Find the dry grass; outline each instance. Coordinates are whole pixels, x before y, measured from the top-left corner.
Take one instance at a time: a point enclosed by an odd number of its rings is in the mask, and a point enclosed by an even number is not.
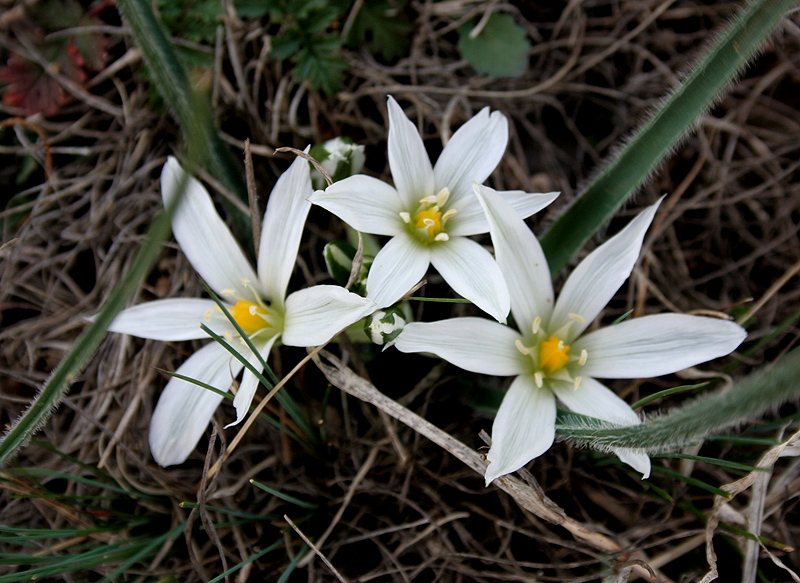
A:
[[[191,517],[177,502],[203,500],[217,507],[278,517],[247,524],[219,525],[232,517],[218,510],[191,516],[195,526],[132,569],[126,580],[172,577],[185,581],[207,580],[284,536],[290,551],[268,553],[230,578],[274,581],[304,545],[280,517],[285,512],[314,541],[339,518],[318,550],[350,581],[593,581],[637,558],[659,570],[659,581],[696,581],[705,571],[704,522],[687,509],[710,510],[710,494],[657,471],[648,483],[606,457],[558,444],[529,467],[534,480],[571,518],[622,548],[616,556],[533,515],[432,442],[334,388],[323,412],[324,377],[310,365],[287,387],[313,418],[323,421],[329,445],[312,456],[265,423],[257,423],[212,481],[203,481],[204,442],[187,464],[164,470],[150,459],[146,438],[149,419],[165,378],[152,367],[174,371],[194,347],[189,343],[161,343],[111,335],[37,438],[89,466],[103,468],[123,487],[158,496],[153,500],[128,500],[125,513],[160,516],[165,528]],[[711,31],[719,30],[738,5],[655,0],[571,3],[568,8],[542,3],[484,3],[459,1],[412,4],[415,29],[410,56],[387,66],[365,52],[349,52],[345,89],[329,98],[300,86],[263,51],[266,30],[260,23],[236,23],[228,30],[238,58],[232,60],[224,42],[217,58],[225,65],[212,81],[219,124],[237,157],[244,138],[253,141],[259,191],[267,193],[286,163],[266,155],[280,146],[301,147],[343,134],[367,146],[367,170],[385,179],[386,94],[394,95],[418,124],[431,150],[486,104],[510,117],[511,139],[506,157],[489,182],[498,189],[562,190],[561,198],[531,223],[538,234],[692,62]],[[13,183],[28,155],[45,164],[41,138],[22,127],[7,128],[0,139],[4,196],[1,270],[0,422],[7,424],[21,412],[124,271],[161,203],[156,179],[167,155],[180,143],[172,119],[152,106],[137,54],[123,27],[109,30],[113,58],[107,72],[54,119],[30,118],[47,137],[54,159],[51,172],[21,189]],[[798,113],[800,19],[794,14],[751,68],[638,194],[628,216],[663,193],[672,194],[648,237],[640,266],[603,316],[609,321],[625,312],[720,310],[765,297],[748,329],[750,343],[768,337],[800,310],[800,288],[796,274],[775,290],[773,284],[800,266],[800,123]],[[471,447],[482,447],[478,432],[490,429],[491,419],[476,412],[472,390],[497,379],[477,379],[428,360],[342,345],[336,350],[379,389]],[[520,79],[495,80],[475,75],[455,50],[453,30],[465,16],[491,7],[518,15],[534,43],[530,70]],[[16,497],[38,487],[32,478],[0,482],[2,525],[50,528],[95,524],[99,516],[83,510],[80,503]],[[766,489],[763,535],[794,549],[800,542],[795,502],[800,485],[798,460],[783,457]],[[171,243],[135,301],[202,294],[201,284],[183,255]],[[322,244],[343,234],[336,220],[315,209],[295,283],[323,281]],[[653,463],[719,486],[742,474],[712,465],[663,458]],[[14,465],[79,473],[86,471],[35,442],[21,452]],[[716,536],[721,581],[741,580],[743,538]],[[768,363],[794,345],[799,326],[791,324],[746,361],[750,367]],[[767,448],[713,442],[700,453],[753,464]],[[683,381],[669,378],[611,385],[630,401]],[[320,507],[306,523],[297,520],[307,512],[251,486],[249,477]],[[335,575],[317,558],[295,572],[291,580],[336,581]],[[731,502],[722,520],[735,525],[755,495],[748,489]],[[287,372],[305,353],[284,349],[273,355],[277,375]],[[49,482],[48,487],[72,494],[98,494],[89,484]],[[770,580],[790,579],[766,557],[759,563]],[[76,573],[70,580],[96,580],[113,566]],[[786,565],[800,567],[798,553],[772,549]],[[5,48],[14,33],[14,24],[0,30]],[[231,410],[222,407],[218,427],[230,420]],[[774,438],[783,430],[774,426],[758,436]],[[221,452],[219,438],[209,453],[213,462]],[[442,313],[425,304],[422,318]],[[2,104],[2,118],[20,114]],[[718,372],[727,362],[719,361],[704,368]]]

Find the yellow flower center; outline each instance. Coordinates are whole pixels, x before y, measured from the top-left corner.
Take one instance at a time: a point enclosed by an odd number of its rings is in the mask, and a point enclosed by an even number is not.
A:
[[[531,373],[538,388],[542,388],[548,378],[558,381],[572,382],[576,391],[580,387],[582,378],[579,374],[580,368],[586,364],[588,357],[587,349],[581,349],[579,355],[568,356],[572,346],[565,344],[561,337],[572,337],[566,334],[572,322],[567,323],[554,332],[546,330],[542,325],[542,317],[536,317],[532,323],[530,340],[531,344],[527,345],[520,339],[516,340],[515,345],[520,352],[531,359]],[[569,314],[571,321],[584,321],[579,315]]]
[[[248,336],[252,335],[264,328],[271,326],[267,319],[269,314],[267,310],[255,303],[244,300],[240,300],[229,310],[234,319]]]
[[[563,368],[569,361],[567,354],[570,350],[570,346],[566,345],[557,336],[552,336],[547,339],[539,342],[539,368],[548,375],[551,375]]]
[[[429,208],[425,208],[416,213],[413,218],[413,227],[420,230],[425,229],[429,238],[432,240],[442,231],[442,213],[438,206],[435,205]]]
[[[457,214],[456,209],[443,210],[450,195],[448,188],[444,188],[436,195],[428,196],[419,200],[420,205],[413,214],[406,212],[399,213],[401,218],[409,227],[412,233],[421,241],[425,243],[446,241],[450,239],[445,230],[446,221]]]

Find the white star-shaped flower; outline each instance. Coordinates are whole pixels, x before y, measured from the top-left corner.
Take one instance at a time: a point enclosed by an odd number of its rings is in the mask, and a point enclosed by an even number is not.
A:
[[[226,307],[265,360],[277,339],[287,345],[305,347],[323,344],[338,332],[373,311],[375,303],[337,286],[319,285],[286,295],[287,286],[294,267],[304,225],[311,204],[307,200],[312,191],[308,163],[299,157],[279,179],[270,196],[264,217],[256,273],[229,230],[216,211],[208,193],[198,181],[186,176],[176,159],[170,158],[162,170],[161,185],[165,206],[176,196],[181,179],[186,179],[185,193],[172,219],[173,233],[181,248],[197,272],[225,303]],[[226,339],[259,370],[260,362],[216,304],[210,299],[184,298],[159,300],[138,305],[120,312],[109,327],[110,331],[163,341],[177,341],[208,338],[201,328],[202,323]],[[182,463],[193,450],[223,397],[189,382],[173,377],[162,393],[151,420],[149,438],[151,453],[162,467]],[[211,342],[196,352],[178,368],[176,373],[227,391],[244,366],[217,342]],[[247,412],[258,385],[258,378],[246,368],[234,402],[238,423]]]
[[[508,122],[502,114],[485,108],[455,132],[433,167],[418,131],[393,98],[388,97],[389,118],[388,157],[395,187],[365,175],[351,176],[315,193],[310,200],[338,216],[357,231],[393,237],[375,257],[367,281],[367,295],[381,308],[394,304],[424,276],[431,263],[454,290],[503,323],[509,311],[509,295],[499,269],[488,250],[466,237],[488,232],[488,223],[471,187],[472,182],[484,182],[500,161],[508,142]],[[500,192],[521,218],[528,217],[546,206],[555,199],[558,193],[532,194],[521,191]]]
[[[583,334],[630,274],[638,257],[646,229],[650,224],[659,204],[648,207],[615,236],[589,254],[572,272],[555,303],[547,262],[538,241],[506,201],[491,190],[476,184],[474,188],[487,214],[498,264],[506,279],[511,297],[511,311],[519,330],[479,318],[458,318],[430,323],[408,323],[395,343],[402,352],[431,352],[460,367],[476,373],[515,377],[501,404],[493,424],[486,483],[518,469],[550,448],[555,435],[556,399],[575,412],[622,425],[640,424],[640,418],[626,403],[595,378],[645,378],[671,373],[731,353],[743,340],[747,333],[735,323],[712,318],[678,314],[649,315]],[[648,478],[651,462],[645,453],[619,449],[614,453]]]

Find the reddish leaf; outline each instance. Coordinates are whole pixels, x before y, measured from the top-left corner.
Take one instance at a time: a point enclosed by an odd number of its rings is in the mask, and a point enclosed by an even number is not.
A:
[[[53,77],[49,75],[38,65],[14,53],[9,60],[8,66],[0,69],[0,83],[8,84],[3,94],[2,101],[8,105],[22,108],[27,115],[41,113],[46,116],[55,116],[68,101],[63,89]]]

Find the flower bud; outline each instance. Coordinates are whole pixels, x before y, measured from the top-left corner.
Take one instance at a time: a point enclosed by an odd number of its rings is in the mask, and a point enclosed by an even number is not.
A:
[[[365,320],[364,328],[367,335],[375,344],[382,346],[391,346],[404,328],[406,321],[401,308],[397,307],[384,310],[380,310],[369,316]]]
[[[336,182],[361,171],[365,161],[364,146],[354,144],[347,138],[338,137],[327,141],[321,145],[315,146],[310,150],[310,155],[320,162],[335,183]],[[312,166],[311,174],[312,184],[315,189],[323,189],[327,187],[327,182],[319,171]]]
[[[351,245],[343,241],[335,241],[325,245],[323,252],[324,258],[328,272],[335,281],[341,286],[345,286],[349,280],[354,258],[357,250]],[[362,263],[354,281],[350,288],[353,293],[366,297],[366,282],[369,270],[374,258],[365,254],[362,259]]]

